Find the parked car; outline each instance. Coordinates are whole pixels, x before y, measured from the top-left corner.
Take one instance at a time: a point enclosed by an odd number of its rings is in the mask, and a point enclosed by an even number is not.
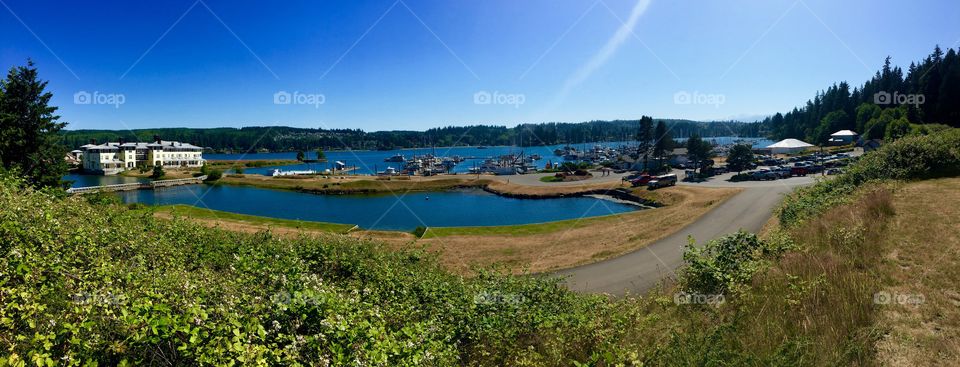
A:
[[[842,171],[838,168],[831,168],[826,171],[827,176],[828,175],[836,175],[842,173]]]
[[[799,166],[795,166],[791,168],[791,175],[794,176],[805,176],[809,173],[806,165],[803,165]]]
[[[768,180],[773,179],[770,171],[765,169],[760,169],[762,170],[758,170],[751,173],[753,179],[756,180]]]
[[[677,180],[677,176],[674,174],[668,174],[666,175],[658,176],[653,179],[647,183],[647,186],[652,189],[676,185]]]
[[[648,184],[653,178],[653,176],[646,174],[644,174],[630,181],[633,187],[643,186]]]

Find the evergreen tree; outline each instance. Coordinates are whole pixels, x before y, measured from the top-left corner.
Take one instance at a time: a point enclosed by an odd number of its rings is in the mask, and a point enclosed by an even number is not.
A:
[[[639,126],[637,135],[637,139],[639,144],[638,153],[643,156],[644,162],[644,169],[648,169],[648,158],[652,147],[651,143],[654,141],[653,118],[648,116],[642,116],[639,122]]]
[[[304,151],[300,150],[296,152],[296,160],[298,161],[302,161],[305,159],[305,155]]]
[[[730,169],[735,171],[739,174],[744,170],[748,169],[750,164],[754,161],[754,157],[751,146],[742,144],[737,144],[731,148],[727,158],[727,164]]]
[[[154,179],[158,179],[162,178],[165,174],[165,173],[161,165],[155,165],[154,167],[153,165],[152,173],[150,177]]]
[[[327,159],[325,155],[325,153],[322,148],[317,148],[316,153],[316,157],[317,161],[326,161]]]
[[[695,170],[702,172],[702,168],[703,162],[712,156],[713,147],[712,144],[701,139],[699,135],[695,134],[686,140],[687,155],[689,160],[694,163]]]
[[[658,122],[655,130],[654,155],[659,161],[659,165],[662,166],[663,162],[662,161],[668,150],[672,148],[673,139],[670,131],[667,127],[665,122],[661,120]]]
[[[64,159],[67,150],[60,142],[59,133],[67,124],[59,121],[59,116],[55,114],[58,108],[48,104],[53,95],[46,91],[47,81],[39,81],[37,71],[32,61],[28,59],[27,66],[11,67],[5,80],[0,81],[0,162],[5,170],[16,170],[31,184],[38,187],[64,187],[62,177],[67,173],[67,165]]]

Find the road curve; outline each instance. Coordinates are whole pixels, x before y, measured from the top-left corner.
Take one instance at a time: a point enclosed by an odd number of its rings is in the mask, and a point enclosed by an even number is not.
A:
[[[730,198],[688,226],[646,247],[618,257],[595,263],[558,271],[556,275],[566,277],[565,282],[569,289],[585,293],[606,293],[616,296],[621,296],[627,293],[642,293],[656,286],[663,279],[675,277],[674,271],[683,264],[682,256],[684,247],[688,241],[688,236],[692,236],[700,243],[743,229],[752,232],[758,232],[772,215],[772,211],[781,200],[783,195],[790,192],[797,186],[810,183],[812,179],[799,182],[746,187],[743,191]]]

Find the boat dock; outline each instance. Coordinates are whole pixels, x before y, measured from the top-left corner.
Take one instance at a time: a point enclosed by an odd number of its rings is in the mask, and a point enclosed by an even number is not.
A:
[[[136,190],[150,189],[202,183],[208,176],[198,176],[200,177],[165,180],[160,180],[149,182],[143,182],[123,184],[108,185],[71,188],[66,190],[68,194],[81,194],[101,192],[131,191]]]

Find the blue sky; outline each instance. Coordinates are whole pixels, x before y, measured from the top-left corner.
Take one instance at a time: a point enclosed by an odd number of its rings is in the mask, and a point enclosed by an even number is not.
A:
[[[960,39],[960,1],[763,0],[704,1],[630,0],[498,0],[476,1],[423,0],[263,1],[95,1],[0,0],[0,66],[7,68],[33,57],[70,129],[93,128],[203,127],[269,125],[376,130],[412,129],[480,123],[513,125],[524,122],[636,119],[641,115],[702,120],[752,117],[792,109],[835,81],[846,80],[856,85],[871,77],[887,54],[904,66],[927,55],[936,44],[956,48]],[[290,104],[276,103],[279,91],[298,97]]]

